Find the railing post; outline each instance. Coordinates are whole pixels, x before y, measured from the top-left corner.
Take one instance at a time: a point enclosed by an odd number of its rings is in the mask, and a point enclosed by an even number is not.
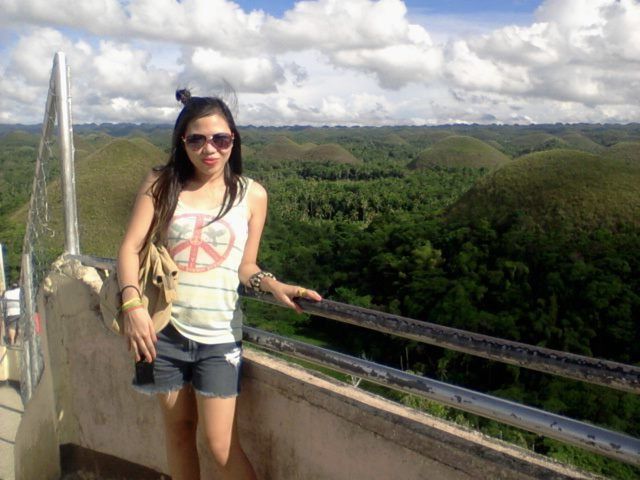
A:
[[[0,295],[2,295],[6,289],[6,279],[5,275],[4,258],[4,246],[1,242],[0,245]]]
[[[21,382],[20,391],[23,402],[25,405],[31,397],[34,385],[33,368],[33,363],[35,359],[32,355],[32,327],[31,322],[33,318],[31,308],[33,304],[31,296],[33,292],[32,265],[32,254],[30,250],[28,253],[23,253],[21,260],[21,284],[22,288],[21,293],[21,313],[19,329],[23,338],[22,345],[23,346],[21,372]]]
[[[65,251],[72,254],[80,254],[76,197],[75,192],[75,176],[73,142],[73,137],[69,91],[70,77],[63,52],[56,52],[54,61],[56,108],[58,123],[62,170],[61,174],[65,225]]]

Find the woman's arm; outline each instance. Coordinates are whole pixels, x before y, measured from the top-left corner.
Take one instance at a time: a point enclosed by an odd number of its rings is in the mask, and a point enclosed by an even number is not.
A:
[[[119,285],[121,289],[129,285],[139,288],[138,275],[140,262],[139,255],[152,222],[154,211],[153,201],[149,190],[157,177],[157,173],[151,172],[144,180],[138,192],[126,232],[119,250],[117,262]],[[138,308],[124,315],[124,333],[129,349],[134,351],[136,362],[143,358],[150,362],[156,357],[155,344],[157,340],[151,319],[147,310],[143,308]],[[136,289],[127,287],[122,292],[122,299],[123,303],[138,297]]]
[[[239,279],[244,285],[248,285],[250,277],[261,270],[257,264],[257,260],[260,242],[266,218],[268,201],[267,192],[261,185],[253,181],[247,194],[250,213],[248,236],[239,270]],[[316,292],[294,285],[286,284],[269,277],[264,277],[260,283],[261,290],[270,293],[283,304],[299,312],[303,310],[291,300],[296,297],[303,297],[318,301],[323,298]]]

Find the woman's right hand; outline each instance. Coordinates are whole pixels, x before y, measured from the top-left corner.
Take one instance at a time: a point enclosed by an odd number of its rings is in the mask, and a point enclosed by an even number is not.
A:
[[[150,363],[155,360],[156,354],[155,344],[157,343],[157,338],[153,324],[147,309],[145,308],[138,308],[124,314],[124,335],[127,340],[129,351],[133,350],[135,357],[135,361],[138,362],[143,359]]]

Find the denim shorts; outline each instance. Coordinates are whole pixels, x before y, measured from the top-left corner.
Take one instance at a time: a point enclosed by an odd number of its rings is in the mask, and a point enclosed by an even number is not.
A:
[[[170,324],[157,334],[156,358],[153,364],[136,365],[136,370],[140,367],[142,373],[135,376],[133,380],[133,389],[146,394],[166,393],[181,389],[184,385],[191,384],[196,392],[204,396],[225,398],[238,396],[240,389],[240,374],[242,359],[242,342],[209,345],[199,343],[184,337]]]

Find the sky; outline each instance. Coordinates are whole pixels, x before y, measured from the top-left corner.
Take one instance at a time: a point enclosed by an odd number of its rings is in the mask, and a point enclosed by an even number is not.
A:
[[[174,95],[176,88],[189,87],[195,96],[220,95],[232,105],[239,125],[433,125],[457,123],[506,124],[557,123],[627,123],[640,121],[640,0],[319,0],[313,1],[219,0],[0,0],[0,123],[41,123],[55,52],[63,51],[70,69],[73,123],[133,122],[172,123],[180,109]]]

